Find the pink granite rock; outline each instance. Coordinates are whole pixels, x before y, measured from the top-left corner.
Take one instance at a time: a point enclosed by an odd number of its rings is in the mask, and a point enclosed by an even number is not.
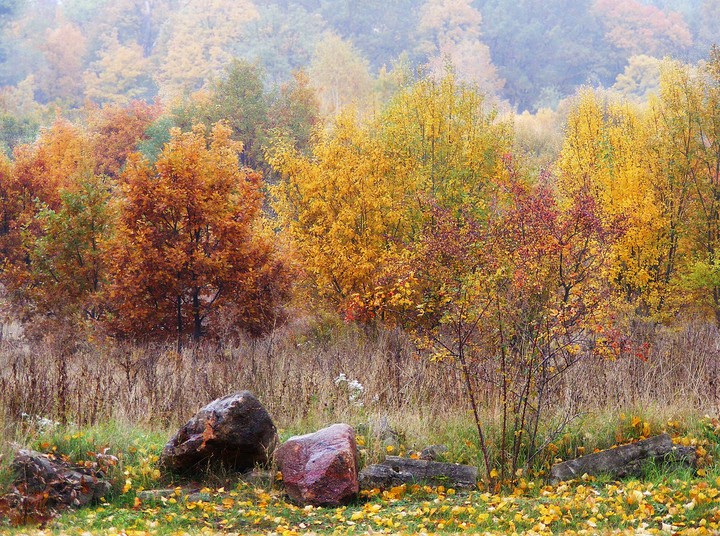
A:
[[[292,500],[304,505],[325,506],[334,506],[346,503],[356,496],[359,490],[357,450],[353,428],[345,424],[335,424],[311,434],[292,437],[278,448],[275,454],[275,459],[282,474],[286,491]]]

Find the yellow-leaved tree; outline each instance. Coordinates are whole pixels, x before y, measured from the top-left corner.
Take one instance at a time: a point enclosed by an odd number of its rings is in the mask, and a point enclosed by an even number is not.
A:
[[[438,206],[452,210],[460,206],[476,215],[483,215],[495,175],[501,171],[503,156],[511,146],[511,130],[509,125],[498,120],[495,112],[487,107],[484,97],[473,86],[458,83],[451,74],[441,80],[421,79],[400,93],[376,120],[363,126],[352,111],[341,114],[330,131],[320,133],[311,157],[304,157],[280,142],[271,152],[271,164],[284,177],[276,189],[276,208],[282,225],[288,232],[318,294],[337,306],[350,305],[371,313],[373,304],[381,299],[383,273],[393,256],[402,255]]]
[[[397,231],[400,220],[399,192],[387,182],[393,164],[385,155],[382,145],[372,136],[369,128],[360,124],[351,110],[338,116],[332,129],[322,133],[309,157],[298,152],[290,144],[280,143],[274,147],[270,160],[272,167],[284,177],[275,188],[275,207],[281,224],[291,237],[313,287],[319,296],[338,306],[355,293],[365,293],[372,290],[375,277],[389,250],[392,237]]]
[[[670,280],[674,272],[674,246],[668,238],[667,230],[673,217],[675,199],[668,198],[668,190],[665,176],[655,172],[651,139],[652,127],[645,114],[626,103],[613,102],[590,90],[585,90],[580,93],[575,107],[568,117],[566,135],[558,165],[562,192],[584,191],[595,198],[606,220],[617,222],[625,227],[622,237],[614,244],[608,269],[608,276],[625,301],[642,313],[654,315],[660,313],[669,291]]]
[[[677,256],[681,255],[687,264],[685,268],[684,287],[691,292],[691,303],[704,307],[720,325],[720,49],[713,47],[707,61],[695,67],[673,62],[666,62],[661,75],[661,90],[656,109],[659,143],[668,182],[677,190],[687,192],[682,213],[668,230],[677,242]]]
[[[421,79],[398,94],[390,103],[380,118],[377,129],[393,165],[393,183],[402,188],[406,215],[405,242],[409,242],[427,220],[435,205],[450,209],[460,206],[478,216],[486,212],[486,204],[496,186],[496,177],[504,173],[504,160],[510,155],[512,143],[512,129],[509,123],[500,119],[495,108],[487,102],[485,95],[474,85],[458,81],[451,72],[441,79],[430,77]]]

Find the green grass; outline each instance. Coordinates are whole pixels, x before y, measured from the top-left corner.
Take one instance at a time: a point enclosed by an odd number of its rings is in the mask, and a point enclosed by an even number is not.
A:
[[[66,514],[45,528],[44,534],[153,534],[160,535],[218,533],[257,534],[299,534],[311,532],[327,534],[407,533],[433,533],[484,532],[506,534],[531,532],[545,534],[572,532],[590,534],[626,531],[665,534],[710,532],[718,529],[718,488],[708,477],[683,480],[672,476],[658,481],[599,482],[588,480],[553,487],[534,482],[524,483],[512,493],[494,494],[480,490],[467,493],[459,493],[441,488],[405,487],[363,498],[345,507],[335,508],[300,507],[287,502],[278,488],[265,489],[239,484],[231,489],[206,489],[203,498],[190,499],[182,495],[134,504],[129,498]],[[11,529],[9,534],[34,533],[25,529]]]
[[[286,501],[279,481],[247,484],[230,474],[209,475],[202,483],[188,482],[158,471],[157,458],[170,432],[140,428],[114,423],[83,429],[62,425],[51,431],[24,430],[31,448],[66,456],[75,463],[94,458],[95,453],[106,451],[119,459],[108,471],[115,490],[102,504],[64,514],[43,527],[13,527],[0,519],[0,533],[11,535],[108,534],[189,535],[210,533],[273,534],[462,533],[522,534],[675,533],[700,534],[720,531],[720,467],[716,461],[720,455],[720,422],[686,414],[681,420],[661,411],[640,413],[636,410],[617,414],[589,414],[572,422],[555,444],[554,457],[564,458],[611,444],[619,437],[623,441],[638,437],[649,428],[653,434],[665,430],[677,436],[676,441],[698,445],[701,456],[700,472],[652,466],[643,480],[615,481],[606,477],[584,479],[555,486],[546,485],[542,477],[549,462],[502,489],[478,489],[467,494],[440,487],[411,486],[367,493],[345,508],[301,508]],[[401,452],[429,443],[445,443],[452,448],[444,455],[449,461],[479,461],[473,426],[461,416],[421,428],[413,418],[399,416],[390,423],[405,436]],[[358,437],[363,458],[371,463],[387,449],[367,429]],[[167,488],[177,490],[169,498],[139,499],[141,490]],[[302,430],[282,430],[282,438]]]

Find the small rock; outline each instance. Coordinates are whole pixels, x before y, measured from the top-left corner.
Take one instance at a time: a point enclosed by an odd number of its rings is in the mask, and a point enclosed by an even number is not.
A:
[[[175,489],[157,489],[153,490],[145,490],[137,492],[137,497],[143,501],[155,500],[159,500],[163,498],[168,498],[173,497],[177,495]]]
[[[272,471],[268,470],[258,469],[256,468],[249,472],[241,474],[239,479],[244,482],[252,484],[258,486],[267,485],[273,482],[275,475]]]
[[[311,434],[292,437],[277,449],[275,458],[283,477],[283,481],[286,491],[292,500],[303,505],[328,506],[336,506],[346,503],[356,496],[359,490],[357,450],[354,429],[346,424],[336,424]]]
[[[207,464],[220,465],[226,468],[241,471],[249,470],[258,465],[267,466],[277,443],[277,432],[270,416],[254,395],[247,390],[215,400],[204,407],[184,425],[166,445],[161,456],[161,462],[165,467],[178,472],[200,472]]]
[[[386,447],[390,446],[396,449],[400,447],[402,440],[401,434],[391,428],[388,420],[386,416],[381,416],[370,421],[370,429],[375,437]]]
[[[448,450],[447,446],[443,445],[435,445],[424,448],[420,454],[420,459],[424,460],[435,461],[444,453]]]

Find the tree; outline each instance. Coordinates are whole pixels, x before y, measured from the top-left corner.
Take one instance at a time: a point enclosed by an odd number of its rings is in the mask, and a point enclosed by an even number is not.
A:
[[[310,149],[312,135],[320,121],[320,107],[315,91],[311,88],[309,79],[305,72],[299,71],[293,74],[293,79],[280,87],[278,96],[271,104],[268,112],[269,128],[274,134],[290,138],[294,143],[295,147],[302,152],[306,152]]]
[[[160,116],[161,109],[160,105],[151,105],[141,101],[133,101],[126,105],[107,105],[100,108],[92,107],[88,109],[88,116],[86,120],[91,141],[93,157],[96,163],[97,172],[115,179],[119,177],[129,155],[137,150],[137,146],[149,139],[147,132],[152,123]]]
[[[636,0],[594,0],[593,7],[601,16],[601,20],[606,28],[606,38],[615,45],[622,49],[627,50],[632,54],[645,54],[660,57],[664,54],[675,53],[689,48],[692,44],[692,35],[686,23],[678,12],[664,12],[656,6],[644,4]]]
[[[282,178],[274,192],[277,198],[275,206],[281,224],[290,237],[310,278],[311,286],[318,295],[341,309],[357,300],[371,302],[384,264],[414,241],[426,221],[432,221],[428,200],[450,211],[462,206],[479,216],[485,213],[492,188],[492,181],[502,156],[510,147],[510,125],[498,121],[494,112],[487,109],[483,96],[470,86],[458,84],[451,75],[442,80],[424,79],[402,91],[376,120],[363,123],[350,109],[339,116],[331,130],[320,133],[311,155],[303,155],[282,139],[271,153],[270,163]]]
[[[381,298],[371,306],[413,333],[418,348],[433,360],[459,367],[476,425],[487,478],[491,482],[513,480],[519,468],[529,466],[543,449],[537,433],[555,381],[588,353],[602,353],[609,339],[597,326],[607,326],[608,295],[604,294],[600,276],[610,243],[616,237],[612,221],[604,222],[592,197],[582,192],[572,193],[565,203],[559,204],[546,176],[534,184],[516,174],[509,159],[505,173],[496,177],[502,186],[490,208],[493,216],[483,219],[459,206],[454,211],[433,204],[433,220],[427,222],[414,244],[388,269]],[[502,411],[498,466],[491,459],[486,427],[480,409],[480,394],[486,387],[496,396]]]
[[[393,163],[393,181],[406,197],[405,205],[414,215],[409,217],[410,221],[418,222],[420,209],[418,198],[431,199],[443,207],[472,206],[477,213],[482,212],[498,167],[502,165],[502,156],[511,150],[511,129],[508,123],[499,119],[496,111],[488,102],[486,97],[475,86],[458,81],[453,74],[449,73],[440,80],[430,77],[423,78],[399,93],[390,103],[378,121],[378,131]]]
[[[44,111],[43,107],[37,104],[34,99],[34,77],[31,76],[12,87],[6,87],[0,90],[0,147],[10,154],[17,145],[29,143],[36,138]]]
[[[84,79],[87,97],[97,103],[127,104],[134,99],[146,98],[155,92],[150,74],[150,60],[144,56],[142,47],[136,43],[126,45],[120,44],[116,31],[104,38],[105,43],[102,50],[98,52],[99,58],[84,72]]]
[[[232,48],[236,56],[261,65],[268,76],[269,81],[274,85],[279,85],[291,79],[293,72],[305,68],[309,65],[315,45],[325,31],[326,23],[324,18],[316,13],[310,12],[294,2],[282,7],[275,2],[258,6],[259,17],[250,22],[242,28],[242,36]]]
[[[265,91],[265,76],[261,68],[243,61],[233,60],[224,73],[215,83],[207,101],[206,121],[213,123],[221,120],[226,121],[233,131],[233,138],[243,143],[242,163],[248,167],[257,168],[262,161],[262,148],[267,132],[269,98]],[[200,114],[204,113],[201,105]]]
[[[308,70],[312,86],[317,90],[320,103],[321,113],[325,116],[335,116],[344,108],[352,104],[362,112],[369,104],[369,100],[372,92],[372,78],[369,72],[369,65],[367,61],[353,45],[332,32],[328,32],[318,43],[315,48],[312,61]]]
[[[155,76],[155,81],[159,88],[162,96],[171,98],[186,95],[202,88],[209,79],[219,74],[232,59],[231,51],[239,28],[258,17],[257,9],[251,0],[236,1],[229,3],[222,0],[188,0],[177,9],[172,17],[171,30],[163,44],[164,52],[163,59]]]
[[[15,161],[14,174],[22,193],[21,198],[26,217],[31,215],[35,208],[35,200],[46,204],[53,209],[58,208],[60,201],[60,192],[72,184],[72,178],[79,170],[92,168],[93,164],[92,154],[85,133],[78,127],[63,119],[57,118],[50,128],[43,129],[35,142],[17,147],[14,152]]]
[[[697,69],[675,63],[665,73],[662,81],[661,98],[665,109],[664,118],[668,119],[667,125],[673,129],[674,150],[681,173],[692,189],[692,199],[688,210],[690,250],[689,287],[695,291],[696,299],[712,313],[717,324],[720,325],[720,90],[720,50],[713,45],[707,62]]]
[[[653,150],[651,138],[654,126],[629,105],[608,102],[595,93],[586,90],[582,92],[568,118],[564,143],[559,162],[560,182],[567,191],[585,191],[592,196],[605,217],[622,222],[626,232],[613,246],[608,276],[625,301],[633,306],[638,313],[658,318],[665,314],[666,300],[673,290],[670,284],[676,273],[675,261],[677,245],[669,232],[682,216],[687,199],[687,188],[679,191],[672,189],[672,181],[662,171],[667,160]]]
[[[275,198],[274,207],[284,230],[288,233],[305,269],[314,292],[337,307],[345,305],[354,293],[364,294],[371,291],[392,239],[399,227],[400,207],[398,203],[402,192],[394,189],[388,181],[392,163],[383,152],[382,145],[371,136],[368,129],[359,124],[352,111],[346,111],[336,119],[333,129],[323,135],[313,147],[312,155],[303,155],[286,141],[280,140],[271,153],[270,163],[282,179],[273,191]]]
[[[165,339],[176,336],[179,351],[187,334],[196,341],[206,334],[216,334],[219,310],[234,308],[234,316],[225,320],[228,326],[256,333],[268,331],[280,317],[281,307],[289,287],[288,275],[270,240],[255,231],[259,219],[262,200],[260,178],[256,173],[238,166],[239,143],[231,141],[231,130],[223,124],[216,124],[208,138],[204,126],[198,125],[186,133],[173,129],[170,140],[153,166],[136,154],[131,157],[124,173],[125,195],[120,212],[120,223],[114,247],[113,284],[109,292],[114,315],[110,319],[111,328],[117,335]]]
[[[592,0],[517,0],[511,3],[504,0],[482,0],[473,4],[481,11],[484,23],[482,40],[492,50],[492,59],[505,83],[503,94],[519,111],[534,111],[549,104],[542,99],[542,94],[555,93],[559,99],[572,95],[580,85],[586,84],[610,86],[623,66],[628,55],[604,39],[603,26],[598,13],[592,10]],[[539,53],[542,57],[542,62],[536,61]]]
[[[41,233],[31,238],[33,243],[27,246],[30,253],[29,274],[23,291],[27,312],[34,316],[40,316],[69,321],[73,324],[87,320],[99,320],[104,312],[102,293],[107,283],[109,254],[107,246],[114,228],[114,212],[110,189],[106,177],[94,174],[90,169],[78,171],[70,188],[60,191],[60,204],[56,211],[42,204],[34,217]]]
[[[54,29],[48,30],[43,50],[46,62],[46,70],[37,78],[42,101],[48,102],[56,99],[69,105],[78,104],[82,101],[84,86],[82,77],[84,56],[86,52],[86,40],[80,29],[69,23],[65,23]]]
[[[73,325],[79,320],[99,317],[98,297],[104,274],[103,250],[101,244],[111,229],[109,204],[110,192],[103,178],[94,174],[95,163],[91,154],[90,142],[83,130],[58,119],[50,129],[42,131],[36,143],[16,148],[14,166],[2,177],[4,262],[2,280],[12,303],[23,320],[47,319],[69,321]]]
[[[644,102],[646,101],[650,93],[656,93],[659,88],[660,72],[660,67],[661,61],[653,57],[642,54],[633,56],[628,59],[628,64],[622,73],[618,75],[612,89],[618,92],[624,97]]]
[[[429,0],[422,6],[419,30],[425,37],[421,47],[429,57],[428,64],[429,72],[438,77],[444,76],[449,64],[459,79],[477,84],[482,91],[490,95],[496,94],[503,87],[503,82],[499,78],[490,56],[490,49],[480,41],[480,27],[482,20],[480,13],[472,7],[470,0]]]

